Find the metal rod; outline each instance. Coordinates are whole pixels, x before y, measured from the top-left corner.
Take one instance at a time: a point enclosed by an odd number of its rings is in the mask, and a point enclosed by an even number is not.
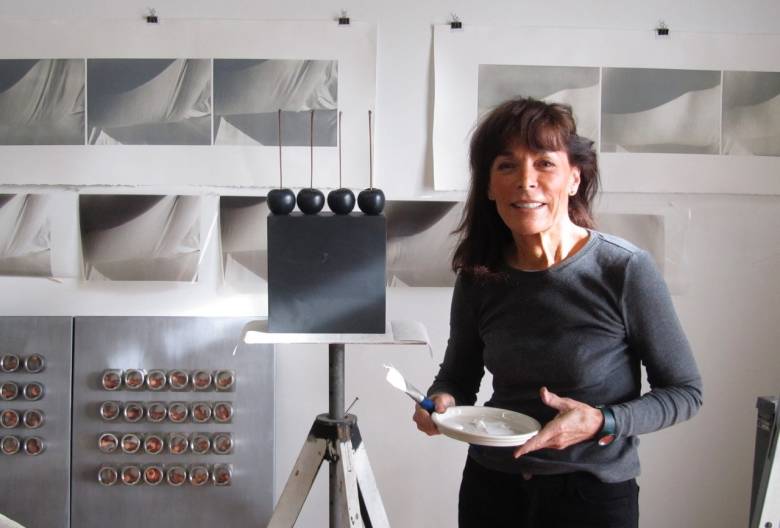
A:
[[[329,418],[333,420],[342,420],[344,417],[344,361],[345,344],[329,344]]]
[[[369,129],[369,159],[370,165],[369,169],[370,175],[370,183],[369,188],[373,189],[373,146],[372,123],[372,111],[370,110],[368,111]]]
[[[343,420],[344,414],[345,344],[329,344],[329,413],[328,418],[334,420]],[[330,528],[343,528],[342,518],[341,492],[339,488],[339,462],[337,458],[331,458],[329,465],[329,500]],[[333,450],[333,454],[337,453],[335,443],[330,442],[329,449]]]
[[[279,161],[279,186],[280,190],[283,186],[282,173],[282,120],[282,111],[280,108],[278,111],[278,139]]]
[[[313,169],[314,135],[314,110],[311,110],[310,115],[310,188],[313,188]]]
[[[343,188],[342,181],[342,133],[342,111],[339,111],[338,116],[338,149],[339,171],[339,188]]]

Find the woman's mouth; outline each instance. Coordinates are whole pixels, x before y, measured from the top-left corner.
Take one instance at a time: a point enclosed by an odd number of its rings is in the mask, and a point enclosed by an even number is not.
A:
[[[543,207],[545,204],[542,202],[511,202],[511,207],[518,209],[537,209]]]

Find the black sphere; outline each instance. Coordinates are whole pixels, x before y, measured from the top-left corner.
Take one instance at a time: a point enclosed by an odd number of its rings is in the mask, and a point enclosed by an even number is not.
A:
[[[299,191],[297,197],[297,203],[298,207],[304,214],[311,215],[319,213],[323,208],[325,201],[324,195],[320,190],[312,188],[304,188]]]
[[[350,189],[345,188],[341,188],[329,192],[327,199],[328,206],[333,213],[341,215],[349,214],[354,208],[356,201],[354,194]]]
[[[294,192],[290,189],[284,188],[282,189],[274,189],[269,192],[267,198],[268,206],[272,213],[276,215],[287,215],[295,208],[296,198]]]
[[[357,200],[360,210],[367,215],[378,215],[383,211],[385,203],[385,196],[382,190],[377,188],[368,188],[360,192]]]

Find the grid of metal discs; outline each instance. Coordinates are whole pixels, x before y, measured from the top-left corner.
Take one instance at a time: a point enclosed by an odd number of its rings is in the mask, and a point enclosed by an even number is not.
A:
[[[198,424],[224,424],[227,430],[233,418],[234,408],[232,401],[218,397],[235,390],[235,372],[231,370],[174,370],[110,369],[102,372],[100,382],[103,391],[132,393],[145,392],[159,393],[160,398],[153,401],[136,401],[132,398],[122,399],[106,399],[99,404],[98,414],[107,427],[97,437],[97,447],[103,453],[126,457],[136,455],[150,456],[169,455],[182,459],[181,463],[158,463],[142,464],[123,461],[117,464],[104,464],[99,467],[97,477],[99,483],[106,486],[121,484],[131,486],[142,484],[180,486],[187,484],[194,486],[230,486],[234,467],[228,463],[207,464],[198,462],[196,457],[210,455],[222,456],[232,454],[234,447],[233,434],[229,430],[209,433],[194,430]],[[134,432],[118,432],[110,428],[111,423],[138,424]],[[188,392],[202,393],[203,397],[193,401],[175,397]],[[188,430],[159,432],[162,425],[180,425]]]
[[[36,457],[45,451],[45,441],[40,435],[40,429],[44,426],[45,416],[42,410],[35,408],[37,402],[43,398],[45,390],[43,383],[33,378],[45,370],[45,358],[39,354],[32,354],[24,357],[11,353],[5,353],[0,356],[0,456],[23,454]]]

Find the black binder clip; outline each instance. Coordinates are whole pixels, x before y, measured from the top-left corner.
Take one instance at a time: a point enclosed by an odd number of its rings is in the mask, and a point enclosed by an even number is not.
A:
[[[670,31],[664,21],[660,21],[658,27],[655,28],[656,35],[660,37],[668,37]]]
[[[451,13],[451,19],[449,23],[451,29],[462,29],[462,23],[459,18],[455,13]]]
[[[346,10],[342,10],[340,15],[337,20],[338,20],[338,25],[342,26],[345,25],[350,25],[350,19],[347,15],[347,14]]]
[[[145,17],[146,22],[149,24],[158,24],[159,20],[155,9],[151,8],[149,8],[148,13]]]

